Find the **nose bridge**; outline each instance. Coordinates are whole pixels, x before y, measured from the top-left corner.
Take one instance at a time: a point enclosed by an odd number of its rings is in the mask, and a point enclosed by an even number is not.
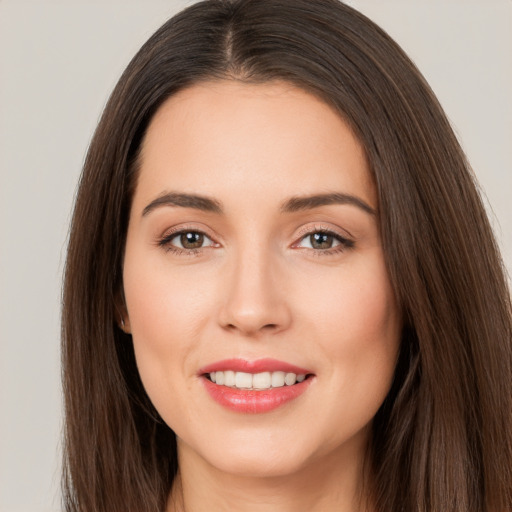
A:
[[[289,310],[279,285],[278,264],[277,258],[268,247],[262,243],[241,247],[233,253],[229,263],[230,269],[227,280],[220,318],[220,322],[223,327],[248,335],[255,334],[263,330],[279,331],[286,327],[290,320]]]

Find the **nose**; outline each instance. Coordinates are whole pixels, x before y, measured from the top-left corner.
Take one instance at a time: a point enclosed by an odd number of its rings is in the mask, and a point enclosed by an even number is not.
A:
[[[224,276],[222,286],[221,301],[219,313],[219,323],[223,329],[240,334],[244,336],[257,337],[264,333],[275,334],[288,328],[292,318],[285,290],[280,284],[283,280],[276,262],[272,262],[271,256],[262,252],[245,256],[240,255],[235,262],[231,262],[230,269]]]

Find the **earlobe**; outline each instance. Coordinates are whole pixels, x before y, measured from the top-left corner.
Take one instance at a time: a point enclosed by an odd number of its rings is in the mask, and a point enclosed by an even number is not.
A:
[[[120,316],[119,325],[120,329],[127,334],[131,334],[131,331],[129,319],[127,314],[125,313],[125,314]]]
[[[117,295],[115,307],[115,315],[118,326],[121,330],[127,334],[131,334],[131,327],[127,310],[122,289],[120,290]]]

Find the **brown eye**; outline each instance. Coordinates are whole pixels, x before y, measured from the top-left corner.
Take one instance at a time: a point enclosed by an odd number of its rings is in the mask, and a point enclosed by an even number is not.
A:
[[[190,231],[185,230],[181,231],[175,232],[166,236],[159,240],[158,245],[170,251],[180,252],[181,251],[190,251],[195,252],[210,247],[214,247],[215,243],[205,234],[200,231]]]
[[[332,254],[335,252],[341,252],[347,249],[351,249],[354,245],[353,241],[343,237],[336,233],[330,231],[317,229],[316,231],[312,231],[305,235],[294,247],[304,248],[316,251],[317,254]]]
[[[196,232],[185,232],[180,234],[179,239],[182,248],[187,249],[194,249],[201,248],[203,245],[205,237],[202,233]]]
[[[333,247],[334,240],[334,236],[328,233],[321,232],[317,232],[309,236],[310,240],[311,247],[315,249],[328,249]]]

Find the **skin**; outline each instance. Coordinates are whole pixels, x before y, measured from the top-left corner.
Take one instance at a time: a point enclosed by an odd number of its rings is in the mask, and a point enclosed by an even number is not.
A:
[[[379,232],[376,194],[362,147],[341,117],[318,98],[284,82],[253,85],[228,80],[195,84],[167,100],[152,119],[143,142],[140,172],[130,215],[123,272],[126,307],[124,314],[125,330],[132,334],[138,368],[147,393],[163,418],[177,435],[180,471],[169,500],[168,511],[352,511],[369,509],[363,505],[367,480],[363,466],[371,421],[390,388],[398,351],[401,321],[385,266]],[[217,361],[237,357],[252,360],[270,357],[309,369],[315,376],[304,394],[273,411],[257,414],[235,412],[215,403],[205,390],[199,368]],[[333,192],[348,194],[367,204],[375,214],[355,204],[330,204],[284,213],[281,205],[292,197]],[[169,191],[206,196],[222,204],[223,213],[160,203],[144,214],[145,207]],[[205,233],[204,245],[193,252],[180,249],[179,229]],[[328,237],[330,247],[314,245],[310,234],[330,230],[349,244]]]

